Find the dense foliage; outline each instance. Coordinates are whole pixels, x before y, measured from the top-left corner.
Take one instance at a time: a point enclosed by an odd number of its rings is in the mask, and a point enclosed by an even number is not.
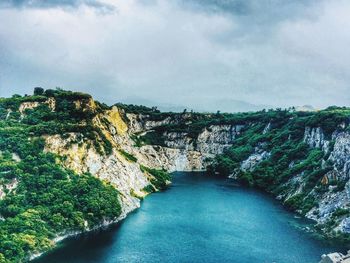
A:
[[[23,96],[15,95],[11,98],[0,98],[0,262],[22,262],[32,253],[44,251],[53,246],[52,239],[70,231],[78,231],[95,227],[105,220],[112,220],[118,217],[121,211],[117,190],[110,185],[95,178],[88,174],[79,175],[60,166],[58,161],[61,157],[44,152],[44,135],[58,135],[68,138],[71,132],[79,133],[82,137],[77,139],[77,143],[88,142],[101,154],[109,155],[112,151],[112,145],[98,125],[109,126],[108,120],[101,117],[96,123],[96,117],[109,107],[92,100],[90,95],[58,89],[54,90],[45,90],[39,87],[34,90],[34,96]],[[328,139],[335,130],[349,129],[350,109],[333,107],[317,112],[297,112],[292,109],[284,110],[278,109],[251,113],[221,114],[205,114],[189,112],[175,113],[163,113],[154,108],[132,105],[116,104],[125,113],[133,113],[145,120],[160,121],[160,125],[152,128],[149,132],[132,135],[137,147],[147,144],[165,145],[166,134],[170,132],[180,133],[191,138],[194,145],[199,134],[205,129],[210,130],[210,125],[242,125],[243,128],[231,147],[222,154],[217,156],[208,168],[208,172],[225,176],[234,175],[244,184],[261,188],[277,196],[287,192],[285,184],[291,178],[303,177],[303,191],[284,202],[289,208],[305,213],[316,204],[311,191],[325,191],[321,179],[331,168],[332,163],[322,162],[326,154],[318,149],[311,149],[303,140],[305,127],[321,127]],[[150,183],[142,190],[149,192],[166,188],[170,179],[169,174],[162,170],[154,169],[140,165],[140,169],[151,178]],[[260,162],[253,170],[240,170],[242,162],[257,151],[265,151],[269,153],[269,157]],[[122,149],[118,152],[131,162],[137,162],[136,157]],[[329,182],[335,185],[334,192],[345,188],[344,182]],[[340,208],[332,215],[339,216],[348,215],[350,211]],[[123,120],[129,121],[124,113]],[[327,227],[332,228],[332,221]]]
[[[305,213],[316,204],[314,198],[310,194],[311,190],[325,191],[325,186],[320,182],[323,176],[332,169],[332,163],[323,163],[322,160],[327,159],[322,150],[310,148],[303,140],[305,128],[309,127],[313,128],[320,127],[332,145],[331,136],[334,131],[349,130],[350,114],[350,108],[332,106],[324,110],[311,112],[305,112],[297,111],[293,108],[286,109],[264,110],[258,112],[238,113],[231,114],[227,113],[205,114],[184,112],[179,114],[173,113],[169,122],[154,127],[149,132],[139,135],[135,134],[133,138],[137,147],[148,144],[166,146],[167,134],[173,132],[192,138],[192,143],[196,147],[196,140],[199,134],[205,129],[210,130],[211,125],[240,125],[244,127],[241,131],[239,136],[234,140],[233,145],[222,154],[215,157],[214,161],[208,168],[209,173],[225,176],[233,175],[244,184],[261,188],[276,195],[284,194],[288,189],[284,184],[290,179],[302,174],[303,186],[302,192],[285,203],[287,207]],[[258,164],[252,171],[248,170],[243,171],[240,169],[242,162],[257,151],[267,151],[270,156]],[[139,108],[133,105],[124,106],[125,111],[135,113],[139,110],[148,116],[162,114],[149,108]],[[342,190],[346,184],[342,181],[330,182],[337,185],[335,191]],[[149,117],[152,121],[158,118]]]
[[[92,100],[90,95],[78,92],[65,91],[60,89],[48,90],[38,93],[43,95],[26,96],[22,97],[16,94],[11,98],[0,98],[0,120],[12,121],[15,123],[20,122],[27,125],[26,129],[30,134],[35,136],[59,134],[63,136],[70,132],[78,132],[84,135],[84,138],[95,142],[94,146],[100,153],[110,154],[112,150],[111,144],[100,130],[93,123],[94,117],[108,107]],[[37,103],[41,103],[35,107],[24,108],[21,113],[19,110],[20,105],[24,103]],[[53,106],[50,105],[50,99],[54,99]],[[54,112],[51,107],[55,108]]]
[[[291,132],[294,138],[299,135],[302,135],[306,126],[311,127],[321,127],[327,136],[329,137],[334,130],[339,129],[341,123],[349,123],[349,108],[334,107],[330,107],[324,110],[313,112],[299,112],[292,108],[286,109],[264,110],[256,112],[234,113],[219,113],[213,114],[195,113],[193,112],[189,113],[185,112],[181,114],[175,113],[160,113],[171,117],[171,121],[167,124],[157,126],[152,131],[151,135],[147,134],[138,139],[145,144],[161,144],[165,141],[160,139],[164,133],[174,132],[183,133],[194,139],[202,132],[204,128],[208,128],[212,125],[222,125],[226,124],[233,125],[243,125],[258,124],[262,130],[269,122],[273,124],[275,130],[285,125],[289,129],[284,132]],[[152,116],[149,120],[156,120]],[[253,136],[258,136],[255,132]],[[254,127],[255,131],[258,129]],[[262,141],[264,138],[260,138]]]
[[[7,195],[0,200],[0,262],[21,262],[28,258],[30,254],[44,251],[53,246],[52,239],[58,235],[62,235],[70,232],[91,229],[100,224],[105,220],[114,220],[120,215],[121,209],[118,196],[118,191],[110,185],[95,178],[89,174],[78,175],[72,171],[62,168],[57,161],[59,157],[49,153],[44,153],[44,140],[39,136],[47,134],[59,134],[64,137],[66,132],[77,130],[94,139],[98,138],[96,143],[106,144],[99,133],[86,121],[93,117],[96,109],[86,110],[73,108],[74,100],[89,100],[90,96],[85,94],[68,92],[60,90],[45,90],[35,89],[36,95],[23,97],[18,96],[8,99],[0,99],[0,192]],[[25,110],[25,114],[19,112],[19,106],[24,102],[39,102],[43,103],[32,109]],[[45,102],[52,96],[56,101],[56,108],[53,112]]]
[[[232,146],[221,155],[217,156],[213,164],[208,167],[209,172],[226,176],[233,175],[244,184],[261,188],[272,193],[276,196],[286,193],[290,188],[284,184],[291,179],[299,176],[302,181],[303,187],[301,192],[286,201],[286,206],[294,210],[298,210],[302,213],[306,213],[315,205],[315,201],[311,191],[323,191],[325,187],[321,182],[324,175],[333,168],[331,163],[323,163],[325,153],[319,149],[312,149],[303,141],[304,133],[306,127],[321,127],[328,139],[331,139],[331,134],[335,131],[341,131],[349,128],[350,109],[344,108],[331,107],[325,110],[314,112],[297,112],[289,110],[281,111],[283,110],[254,113],[247,117],[247,121],[239,122],[245,125],[241,135],[235,140]],[[244,170],[240,169],[241,163],[258,150],[259,151],[265,151],[269,153],[269,157],[260,162],[253,170]],[[251,123],[252,118],[257,119]],[[265,130],[268,125],[269,129]],[[337,183],[341,186],[341,182]]]
[[[152,185],[161,190],[167,188],[168,184],[168,183],[170,180],[171,179],[169,173],[165,172],[167,171],[157,169],[149,168],[145,166],[141,165],[141,167],[140,165],[141,171],[148,173],[154,178],[151,180]],[[144,190],[147,192],[152,192],[148,190],[150,190],[150,186],[146,186],[146,187]]]

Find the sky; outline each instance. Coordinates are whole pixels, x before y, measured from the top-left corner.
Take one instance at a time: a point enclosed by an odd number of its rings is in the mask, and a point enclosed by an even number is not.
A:
[[[120,102],[153,105],[175,109],[183,107],[206,111],[243,111],[263,108],[311,105],[316,108],[323,108],[331,105],[350,106],[350,1],[344,0],[128,0],[0,0],[0,97],[10,96],[15,93],[30,94],[34,87],[53,88],[57,87],[90,93],[99,100],[109,104]]]

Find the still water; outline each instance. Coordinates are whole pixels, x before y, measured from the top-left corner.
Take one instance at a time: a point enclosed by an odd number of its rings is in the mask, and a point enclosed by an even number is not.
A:
[[[308,224],[282,208],[274,199],[257,191],[241,187],[228,179],[209,178],[199,173],[174,173],[173,178],[173,184],[167,191],[150,195],[143,202],[141,208],[131,214],[122,222],[105,230],[87,234],[63,242],[60,247],[36,261],[36,263],[104,263],[127,262],[195,262],[270,263],[308,263],[319,262],[321,254],[336,251],[345,251],[344,247],[337,247],[315,239],[301,229]]]

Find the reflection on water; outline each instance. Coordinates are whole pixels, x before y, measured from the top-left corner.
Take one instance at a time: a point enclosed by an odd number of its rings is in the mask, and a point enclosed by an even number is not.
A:
[[[175,173],[174,182],[170,189],[161,193],[152,194],[144,200],[141,208],[130,215],[121,223],[105,230],[87,234],[64,242],[60,248],[36,261],[38,263],[46,262],[55,263],[95,263],[136,262],[227,262],[248,263],[257,262],[262,263],[281,262],[286,263],[319,262],[321,254],[345,249],[329,245],[313,238],[309,234],[299,229],[306,226],[304,220],[296,218],[290,213],[285,210],[272,198],[256,191],[240,187],[230,180],[210,178],[198,173]]]

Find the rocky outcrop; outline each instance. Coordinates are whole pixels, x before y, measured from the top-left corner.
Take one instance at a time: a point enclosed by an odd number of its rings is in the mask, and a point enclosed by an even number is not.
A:
[[[195,138],[191,137],[185,132],[164,132],[166,146],[173,148],[186,150],[195,151],[208,155],[215,155],[220,154],[226,149],[231,146],[235,138],[239,135],[244,125],[212,125],[204,128]]]
[[[231,115],[187,113],[164,113],[141,106],[116,104],[113,108],[92,100],[91,95],[52,90],[43,96],[17,98],[15,106],[20,103],[18,111],[13,107],[2,112],[2,118],[21,121],[23,126],[28,124],[28,133],[31,138],[41,136],[46,140],[45,151],[58,154],[57,159],[63,166],[79,173],[89,173],[103,181],[111,184],[118,190],[122,213],[118,220],[123,218],[131,211],[140,206],[140,199],[157,187],[164,187],[163,173],[148,168],[164,169],[170,172],[179,170],[184,171],[205,170],[212,157],[225,153],[216,159],[224,169],[215,169],[215,160],[209,169],[216,174],[222,173],[252,185],[260,186],[273,194],[292,209],[296,209],[309,218],[314,219],[322,227],[326,227],[329,234],[332,230],[350,234],[350,134],[347,120],[340,116],[345,125],[334,122],[323,122],[324,116],[317,116],[305,122],[308,115],[292,114],[281,110],[247,114]],[[10,174],[0,182],[0,199],[10,192],[14,192],[22,190],[20,178],[12,180]],[[225,152],[235,141],[242,134],[234,150]],[[308,127],[303,131],[304,122],[324,127]],[[62,231],[62,238],[79,233]],[[13,153],[11,162],[21,161],[18,155]],[[87,221],[80,224],[90,231]],[[111,223],[102,219],[100,226]],[[40,123],[52,119],[48,125]],[[311,150],[305,145],[322,150]],[[19,155],[25,160],[25,153]],[[47,105],[52,112],[47,109],[43,104]],[[161,178],[158,183],[155,177]]]
[[[303,141],[312,148],[317,148],[323,151],[323,158],[321,167],[319,169],[325,168],[326,173],[323,176],[320,181],[323,187],[319,190],[320,186],[316,187],[309,193],[305,196],[304,189],[308,181],[308,176],[304,172],[299,170],[288,180],[281,185],[282,192],[276,197],[284,203],[294,197],[312,200],[315,204],[307,209],[306,213],[306,217],[314,220],[323,228],[329,228],[323,232],[338,231],[342,233],[350,233],[350,137],[350,132],[346,131],[336,131],[326,139],[324,132],[319,126],[314,128],[306,127],[304,133]],[[270,157],[270,153],[265,150],[263,143],[259,143],[251,154],[245,160],[241,162],[240,168],[233,173],[230,177],[235,178],[239,175],[239,172],[253,172],[257,165]],[[296,165],[302,164],[303,160],[293,161],[289,164],[290,170]],[[268,131],[270,124],[267,124],[264,129],[263,134]]]
[[[203,155],[201,152],[188,150],[184,149],[176,149],[167,147],[153,146],[147,145],[140,148],[133,152],[138,159],[142,162],[147,164],[151,167],[161,168],[166,170],[170,172],[177,171],[203,171],[206,167],[206,161],[207,155]]]
[[[328,151],[329,141],[325,140],[325,136],[321,128],[320,127],[314,128],[307,127],[305,130],[304,137],[304,142],[308,144],[310,147],[315,148],[319,148],[325,151]]]
[[[35,101],[33,102],[24,102],[20,105],[19,110],[20,113],[23,114],[24,114],[25,111],[29,109],[33,109],[39,106],[40,104],[39,102]]]
[[[338,133],[336,132],[332,135],[332,139],[334,142],[334,146],[328,160],[332,161],[333,164],[334,162],[334,169],[337,174],[338,179],[343,180],[348,180],[350,177],[350,133],[346,132],[342,132]]]
[[[318,207],[315,207],[312,209],[307,213],[307,217],[311,219],[316,220],[317,222],[322,224],[327,222],[335,211],[340,208],[348,208],[349,204],[349,197],[347,192],[349,192],[347,190],[339,191],[333,191],[335,187],[330,186],[330,189],[319,198]]]
[[[33,109],[37,107],[42,104],[46,104],[52,110],[54,110],[56,106],[56,102],[54,98],[50,97],[52,98],[48,98],[46,101],[42,102],[34,101],[29,101],[21,103],[19,107],[19,111],[22,117],[25,112],[25,111],[29,109]]]
[[[326,174],[322,180],[322,183],[328,187],[327,191],[320,194],[313,191],[313,195],[316,199],[318,205],[310,210],[306,215],[309,218],[315,220],[320,224],[326,224],[330,219],[338,221],[333,228],[335,231],[339,231],[345,233],[350,233],[350,217],[348,213],[334,218],[333,215],[336,211],[346,211],[350,209],[350,140],[350,136],[349,132],[334,132],[331,137],[334,145],[331,149],[330,142],[324,139],[324,135],[321,128],[306,128],[304,141],[314,148],[321,148],[326,152],[330,151],[324,161],[332,165],[332,169]]]
[[[112,144],[113,148],[112,154],[102,154],[97,152],[93,143],[77,133],[66,134],[63,139],[60,135],[46,136],[46,151],[53,152],[65,157],[63,165],[79,173],[89,172],[93,175],[114,185],[120,192],[122,208],[124,215],[141,205],[138,197],[142,197],[147,194],[143,189],[151,183],[151,176],[141,170],[140,165],[153,168],[164,169],[170,172],[175,171],[201,171],[206,168],[209,158],[221,153],[230,146],[243,127],[239,125],[211,125],[198,134],[197,138],[191,138],[185,133],[164,133],[166,146],[148,145],[136,147],[131,135],[149,131],[156,127],[178,121],[167,117],[162,120],[156,121],[150,120],[147,115],[126,114],[116,106],[95,116],[92,123],[99,129]],[[81,109],[94,110],[96,105],[91,102],[74,102],[77,108]],[[124,157],[119,151],[124,151],[134,156],[137,161],[133,162]]]
[[[96,151],[91,142],[87,141],[83,143],[77,140],[78,134],[70,134],[69,138],[63,139],[58,135],[46,137],[46,151],[53,152],[66,157],[62,164],[78,173],[84,173],[88,172],[102,180],[109,182],[116,187],[121,194],[122,213],[125,214],[140,206],[140,199],[136,197],[142,197],[148,193],[142,190],[143,188],[150,184],[150,177],[141,171],[139,164],[131,162],[121,155],[117,150],[113,150],[112,154],[108,155],[109,156],[102,155]]]
[[[6,195],[7,194],[15,190],[18,185],[18,180],[16,178],[12,179],[9,183],[6,183],[2,185],[0,185],[0,200],[2,200]]]
[[[253,171],[256,166],[262,161],[268,158],[270,155],[268,152],[264,151],[256,153],[255,153],[251,155],[245,160],[242,162],[241,166],[241,170],[244,171]]]
[[[85,139],[78,133],[71,133],[63,139],[60,135],[46,136],[46,151],[50,151],[66,157],[63,164],[79,173],[88,172],[101,179],[110,182],[119,190],[124,215],[140,205],[139,198],[147,194],[143,189],[150,184],[152,177],[140,169],[140,165],[160,169],[164,169],[170,172],[179,170],[184,171],[205,170],[211,158],[222,153],[233,144],[245,127],[241,125],[228,125],[224,124],[208,125],[198,132],[189,134],[185,129],[178,129],[181,131],[163,129],[162,134],[156,133],[164,139],[164,144],[158,145],[144,145],[139,147],[135,146],[134,136],[140,135],[162,128],[176,124],[186,125],[191,123],[191,114],[159,115],[151,116],[143,114],[127,113],[117,106],[101,111],[96,110],[97,106],[92,99],[74,102],[77,109],[86,110],[97,113],[92,121],[93,125],[99,129],[112,145],[112,153],[102,154],[95,149],[93,142]],[[331,167],[322,179],[322,184],[327,186],[327,190],[322,192],[312,191],[309,195],[317,204],[306,213],[307,218],[316,220],[320,225],[328,222],[336,211],[350,209],[350,149],[350,133],[345,131],[341,132],[335,132],[330,136],[326,137],[321,127],[306,127],[303,140],[309,147],[321,149],[324,153],[323,167]],[[283,201],[302,194],[306,179],[303,171],[298,171],[292,178],[281,185],[284,190],[277,198]],[[253,172],[257,165],[270,157],[270,153],[264,149],[264,142],[260,142],[246,159],[242,161],[239,170],[246,172]],[[350,217],[345,212],[339,219],[333,229],[343,232],[350,233]],[[272,129],[272,123],[267,123],[262,131],[263,136]],[[134,156],[136,161],[129,161],[120,151],[126,152]],[[289,168],[299,164],[293,161],[289,164]],[[23,110],[29,106],[22,106]],[[341,183],[343,187],[339,187]]]
[[[322,255],[321,260],[319,263],[349,263],[350,261],[350,251],[347,251],[349,252],[345,255],[344,255],[341,253],[336,253],[338,252],[327,254]]]
[[[176,121],[171,119],[170,117],[167,117],[161,120],[151,120],[148,115],[130,113],[126,113],[125,115],[128,121],[128,125],[129,131],[131,134],[136,133],[147,131],[159,126],[166,125],[171,123],[175,123]]]

